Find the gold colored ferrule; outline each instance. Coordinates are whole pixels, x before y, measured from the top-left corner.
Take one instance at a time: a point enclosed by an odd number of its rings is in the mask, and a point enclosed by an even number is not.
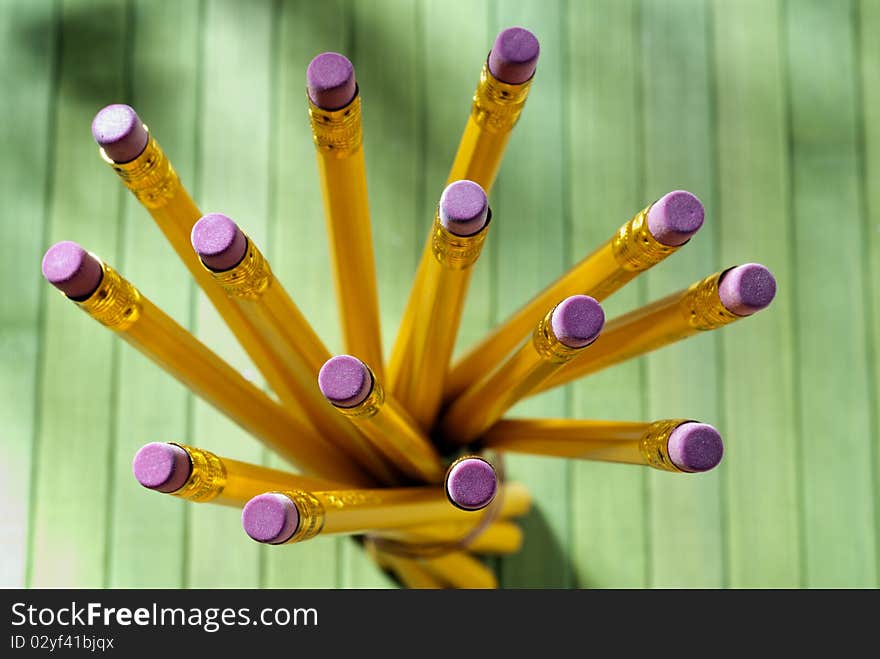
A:
[[[85,300],[76,303],[93,318],[114,331],[123,332],[130,328],[139,318],[142,310],[141,295],[137,289],[108,265],[102,262],[103,277],[100,284],[93,294]]]
[[[323,528],[325,520],[325,510],[320,500],[310,493],[303,490],[291,490],[280,493],[291,499],[296,506],[299,514],[299,521],[297,529],[291,537],[284,544],[299,542],[310,539],[319,534]]]
[[[226,485],[227,475],[225,467],[221,459],[209,451],[176,443],[174,444],[185,450],[189,456],[192,467],[190,476],[182,487],[171,494],[190,501],[203,503],[214,499],[221,494]]]
[[[273,281],[273,275],[268,262],[252,241],[247,237],[248,243],[247,252],[239,264],[228,270],[219,272],[206,268],[229,296],[240,298],[258,299]]]
[[[630,272],[641,272],[655,265],[671,254],[678,250],[681,246],[667,246],[655,239],[649,229],[647,219],[652,204],[638,213],[620,228],[612,240],[612,249],[615,259],[622,268]]]
[[[309,99],[309,115],[313,136],[314,143],[317,149],[327,154],[331,154],[338,158],[345,158],[361,148],[363,136],[361,117],[361,100],[358,92],[353,100],[345,107],[337,110],[330,111],[319,108]]]
[[[532,83],[531,79],[521,84],[516,85],[505,83],[496,79],[489,71],[488,63],[484,63],[473,99],[472,116],[477,125],[490,132],[500,133],[509,132],[516,124],[522,111]]]
[[[452,233],[443,226],[439,217],[439,212],[435,213],[432,229],[432,252],[436,260],[447,269],[454,270],[464,270],[472,267],[479,257],[488,233],[488,227],[491,221],[491,208],[486,224],[478,233],[468,236],[459,236]]]
[[[143,205],[148,208],[158,208],[164,206],[177,193],[181,186],[179,177],[166,156],[154,138],[150,135],[144,151],[135,159],[126,163],[117,163],[108,157],[104,149],[100,150],[101,156],[112,168]]]
[[[573,348],[566,345],[557,338],[553,332],[551,322],[554,307],[546,315],[538,325],[534,331],[532,340],[534,348],[544,360],[553,363],[563,364],[568,362],[576,356],[586,346],[578,348]]]
[[[376,415],[385,403],[385,396],[384,389],[375,377],[371,369],[367,368],[372,379],[372,390],[365,400],[353,407],[336,407],[337,410],[345,416],[353,418],[369,418]]]
[[[691,285],[679,301],[679,309],[691,327],[701,331],[713,330],[742,318],[725,308],[720,299],[718,286],[723,273],[719,272],[709,276],[701,281]]]
[[[680,473],[685,473],[674,464],[668,455],[668,443],[671,433],[679,426],[689,420],[686,419],[658,420],[650,425],[639,441],[639,449],[647,465],[655,469]]]

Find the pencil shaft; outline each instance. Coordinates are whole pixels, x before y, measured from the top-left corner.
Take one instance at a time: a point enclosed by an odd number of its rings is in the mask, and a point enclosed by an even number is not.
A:
[[[474,553],[503,555],[515,553],[521,548],[523,537],[522,530],[513,522],[497,521],[489,524],[476,536],[462,544],[461,548]],[[468,537],[477,525],[473,523],[447,523],[428,526],[412,527],[402,530],[384,532],[381,537],[415,545],[422,544],[435,545],[439,543],[453,545]]]
[[[360,110],[360,96],[356,96],[350,104],[341,110],[331,111],[322,110],[309,101],[309,111],[316,149],[340,318],[346,351],[371,364],[381,376],[383,365],[377,283],[368,203]]]
[[[380,566],[393,572],[406,588],[415,589],[444,589],[447,585],[429,569],[418,561],[414,559],[396,555],[375,548],[372,553],[374,559]]]
[[[453,588],[470,589],[497,589],[499,584],[494,572],[477,559],[462,551],[456,551],[434,558],[420,559],[421,564],[427,568],[438,578]]]

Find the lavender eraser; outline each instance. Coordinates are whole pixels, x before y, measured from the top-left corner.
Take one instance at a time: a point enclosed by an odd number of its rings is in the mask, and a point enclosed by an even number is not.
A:
[[[91,127],[93,138],[111,160],[117,163],[123,163],[131,161],[138,157],[146,147],[149,137],[147,130],[135,111],[130,106],[123,104],[112,104],[99,111],[93,120]]]
[[[721,461],[723,454],[723,443],[720,433],[711,425],[694,422],[685,422],[673,430],[668,439],[667,450],[669,457],[678,468],[688,472],[704,472],[712,469]]]
[[[489,214],[489,207],[487,195],[480,185],[470,180],[459,180],[448,185],[442,193],[439,204],[439,218],[443,227],[452,234],[462,237],[474,235],[483,229],[488,222]]]
[[[353,100],[357,92],[357,88],[354,68],[350,60],[343,55],[333,52],[325,52],[315,57],[308,66],[306,74],[308,94],[313,103],[322,109],[331,111],[343,108]]]
[[[136,453],[132,465],[134,476],[142,486],[165,493],[171,493],[180,489],[189,479],[192,469],[191,461],[187,452],[182,448],[174,444],[154,442],[145,445]]]
[[[494,498],[497,490],[497,475],[491,464],[483,459],[475,456],[461,459],[454,463],[447,473],[445,481],[445,487],[448,498],[452,504],[461,509],[472,511],[481,510],[490,504]]]
[[[739,316],[748,316],[769,306],[776,294],[776,280],[765,266],[755,263],[749,263],[729,269],[722,274],[719,283],[719,296],[722,303],[727,310]]]
[[[256,496],[247,502],[242,511],[242,525],[246,533],[255,541],[270,544],[280,544],[290,539],[298,528],[300,516],[297,507],[291,499],[282,493],[270,492]]]
[[[597,339],[605,323],[604,311],[598,301],[587,295],[576,295],[567,298],[558,304],[554,309],[551,315],[551,329],[558,340],[570,348],[582,348],[587,346]]]
[[[533,77],[535,71],[540,49],[538,40],[533,33],[523,27],[513,27],[504,30],[498,34],[488,58],[488,67],[491,73],[496,79],[509,84],[521,84]]]
[[[100,284],[103,277],[103,272],[101,262],[82,248],[79,244],[69,241],[62,241],[50,247],[45,254],[42,261],[42,273],[47,280],[71,299],[81,301],[86,299],[93,294]]]
[[[318,384],[321,391],[327,400],[335,406],[344,408],[355,407],[366,399],[372,391],[373,385],[373,380],[371,372],[365,364],[357,358],[347,355],[340,355],[331,358],[321,368],[318,375]]]
[[[191,242],[203,263],[212,270],[219,272],[227,271],[238,265],[247,253],[248,241],[246,237],[233,220],[222,214],[210,214],[202,217],[193,227],[191,234]]]
[[[704,208],[700,200],[692,193],[682,190],[678,190],[666,194],[653,204],[648,212],[647,221],[649,231],[657,241],[667,246],[680,246],[689,240],[702,226],[704,219]]]

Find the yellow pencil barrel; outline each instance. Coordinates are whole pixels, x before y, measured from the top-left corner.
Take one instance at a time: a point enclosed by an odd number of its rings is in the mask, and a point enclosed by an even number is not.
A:
[[[308,110],[316,152],[340,318],[346,350],[374,364],[381,374],[383,362],[377,285],[366,181],[361,114],[361,98],[358,92],[352,65],[346,58],[335,53],[322,53],[311,62],[307,71],[308,85]],[[331,78],[343,68],[345,75],[343,81],[327,79],[328,71]]]
[[[611,320],[594,346],[574,359],[537,387],[532,393],[537,393],[563,384],[618,363],[634,358],[701,332],[717,329],[763,309],[771,303],[776,293],[776,282],[769,270],[760,264],[745,264],[709,276],[685,289]]]
[[[431,571],[434,576],[452,588],[467,589],[496,589],[499,585],[494,572],[477,559],[465,552],[459,551],[432,558],[419,559],[421,564]]]
[[[679,249],[699,230],[703,223],[704,209],[698,198],[687,191],[672,191],[638,213],[620,227],[613,236],[497,326],[467,351],[451,368],[444,385],[444,401],[451,401],[481,375],[492,370],[525,339],[547,308],[558,300],[577,294],[589,295],[601,302],[643,272],[654,266]]]
[[[357,427],[396,468],[411,479],[431,483],[443,482],[446,470],[440,455],[429,439],[395,398],[386,393],[381,383],[367,365],[357,358],[347,355],[341,355],[326,361],[318,376],[318,386],[330,407]]]
[[[594,342],[602,330],[604,314],[598,302],[587,296],[573,296],[567,298],[548,312],[535,329],[532,338],[492,373],[477,381],[450,405],[440,423],[441,436],[451,444],[466,444],[477,438],[497,421],[507,410]]]
[[[396,541],[412,547],[416,552],[419,545],[461,545],[457,548],[479,554],[508,555],[520,550],[523,540],[523,532],[517,524],[507,521],[496,521],[488,524],[476,534],[470,537],[477,525],[470,523],[450,523],[412,527],[405,529],[384,532],[380,535],[383,539]]]

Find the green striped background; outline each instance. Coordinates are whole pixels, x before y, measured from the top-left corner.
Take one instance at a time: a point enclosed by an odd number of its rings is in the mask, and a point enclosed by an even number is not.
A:
[[[534,30],[543,44],[537,79],[493,193],[496,227],[475,276],[461,337],[468,344],[651,200],[675,187],[693,190],[708,208],[705,228],[685,249],[607,303],[612,315],[681,287],[722,267],[753,260],[767,264],[778,277],[779,295],[771,310],[719,332],[707,334],[525,403],[516,413],[622,419],[693,417],[718,425],[727,439],[726,461],[709,475],[686,477],[623,466],[516,457],[509,467],[537,496],[523,552],[497,563],[505,586],[877,587],[878,577],[878,336],[880,332],[880,8],[879,0],[575,0],[238,2],[202,1],[0,0],[0,228],[0,357],[0,586],[374,586],[390,585],[350,541],[327,539],[269,551],[242,537],[236,510],[192,505],[144,491],[130,475],[132,453],[147,440],[183,440],[241,460],[276,462],[264,449],[52,291],[38,274],[42,251],[55,240],[75,239],[116,266],[151,298],[241,369],[249,364],[148,218],[99,158],[88,129],[93,114],[107,102],[131,102],[150,125],[203,209],[231,214],[261,244],[297,302],[335,350],[340,346],[315,167],[303,91],[305,65],[320,50],[341,50],[354,60],[363,96],[368,170],[385,338],[392,340],[424,236],[466,116],[480,65],[498,29],[518,23]]]

